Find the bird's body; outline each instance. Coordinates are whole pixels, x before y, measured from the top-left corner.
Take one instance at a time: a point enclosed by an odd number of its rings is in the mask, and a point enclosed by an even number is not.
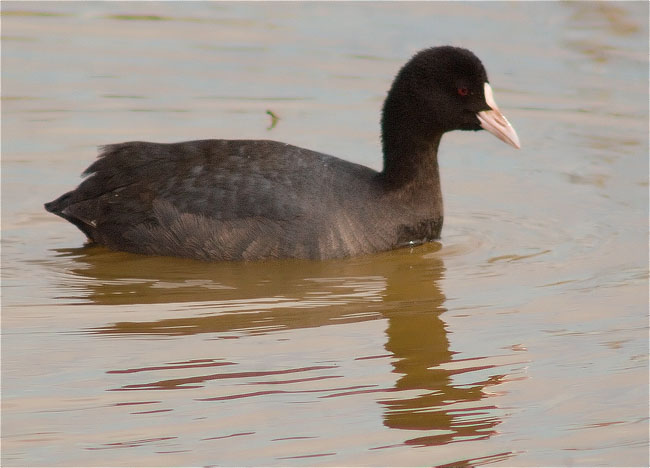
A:
[[[48,210],[57,212],[77,225],[91,240],[114,249],[138,253],[226,260],[241,260],[276,257],[324,259],[379,251],[438,238],[442,224],[441,202],[435,199],[437,191],[424,188],[416,197],[405,194],[398,198],[382,184],[381,174],[371,169],[320,153],[274,141],[220,140],[202,140],[172,144],[133,142],[107,146],[88,171],[92,175],[75,190],[47,205]],[[367,208],[381,202],[384,211],[378,213]],[[314,178],[304,178],[305,173],[319,174]]]
[[[482,127],[475,114],[499,111],[486,103],[487,78],[479,61],[476,73],[455,80],[452,87],[469,106],[451,117],[459,121],[445,122],[449,115],[437,115],[428,108],[449,105],[446,100],[425,102],[433,97],[418,93],[428,78],[436,80],[436,69],[429,72],[422,54],[441,55],[443,60],[460,53],[461,64],[470,70],[477,60],[469,51],[449,47],[428,49],[415,56],[398,75],[386,101],[382,123],[384,170],[380,172],[328,155],[282,143],[264,140],[203,140],[169,144],[134,142],[106,146],[85,173],[88,177],[74,190],[47,204],[46,209],[72,222],[92,241],[113,249],[137,253],[195,258],[205,260],[255,260],[271,258],[300,258],[323,259],[371,253],[429,241],[439,237],[443,219],[443,209],[436,151],[443,132],[455,128],[478,130]],[[470,88],[479,94],[472,101],[464,94]],[[422,99],[426,105],[416,105]]]

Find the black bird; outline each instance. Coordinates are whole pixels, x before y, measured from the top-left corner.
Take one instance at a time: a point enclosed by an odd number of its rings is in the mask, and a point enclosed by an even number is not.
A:
[[[97,160],[84,172],[85,180],[74,190],[45,205],[46,209],[75,224],[91,241],[113,249],[143,254],[185,257],[211,261],[286,258],[324,259],[360,255],[438,240],[443,222],[443,207],[437,157],[441,136],[449,130],[486,130],[519,149],[518,135],[495,104],[485,69],[479,59],[469,50],[448,46],[421,50],[399,71],[386,98],[381,121],[384,166],[381,172],[321,153],[283,143],[264,140],[204,140],[165,144],[145,142],[130,142],[103,146]]]

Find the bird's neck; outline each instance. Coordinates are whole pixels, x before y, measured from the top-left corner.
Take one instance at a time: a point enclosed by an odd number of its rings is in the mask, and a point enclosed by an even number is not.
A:
[[[440,186],[437,156],[439,144],[444,130],[437,130],[437,122],[432,119],[431,113],[426,111],[421,105],[417,105],[410,91],[404,84],[400,72],[387,96],[383,106],[381,123],[384,166],[381,174],[382,182],[387,189],[407,192],[418,191],[439,193]]]
[[[427,192],[431,195],[438,195],[440,191],[440,179],[437,155],[442,134],[424,139],[413,138],[406,129],[404,133],[390,133],[394,138],[384,137],[383,141],[384,163],[382,178],[387,189],[394,190],[416,194],[416,192]]]
[[[390,140],[384,140],[384,168],[379,177],[383,192],[400,213],[395,246],[415,245],[420,242],[432,240],[439,237],[442,226],[444,212],[437,154],[441,135],[425,143],[417,144],[415,140],[409,139],[410,144],[401,144],[393,147]]]

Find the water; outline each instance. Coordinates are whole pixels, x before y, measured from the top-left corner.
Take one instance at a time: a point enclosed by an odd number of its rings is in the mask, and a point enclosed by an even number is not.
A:
[[[360,465],[648,466],[648,7],[646,2],[330,4],[164,3],[2,3],[2,466],[175,465],[355,466]],[[284,261],[255,264],[211,264],[179,259],[145,257],[83,247],[83,236],[73,226],[45,212],[41,205],[75,186],[100,144],[132,140],[168,142],[202,138],[271,138],[333,154],[379,169],[379,113],[386,90],[399,67],[419,48],[448,43],[469,47],[484,61],[499,104],[519,133],[524,148],[516,152],[485,132],[455,132],[444,137],[440,157],[446,215],[442,241],[414,249],[328,262]],[[281,118],[272,130],[268,109]]]

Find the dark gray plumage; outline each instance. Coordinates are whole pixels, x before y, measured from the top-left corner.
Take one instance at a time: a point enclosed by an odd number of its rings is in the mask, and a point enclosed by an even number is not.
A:
[[[422,51],[403,67],[395,80],[384,105],[382,127],[384,170],[380,172],[324,154],[278,142],[253,140],[205,140],[168,144],[129,142],[103,147],[98,159],[85,172],[86,179],[76,189],[45,205],[46,209],[74,223],[92,241],[116,250],[147,254],[187,257],[205,260],[254,260],[270,258],[303,258],[322,259],[365,254],[430,241],[439,237],[443,219],[443,212],[437,158],[438,145],[443,132],[455,129],[479,130],[482,126],[503,139],[517,140],[512,127],[494,130],[478,120],[503,118],[495,105],[487,105],[492,99],[484,68],[470,51],[451,47],[440,47]]]

